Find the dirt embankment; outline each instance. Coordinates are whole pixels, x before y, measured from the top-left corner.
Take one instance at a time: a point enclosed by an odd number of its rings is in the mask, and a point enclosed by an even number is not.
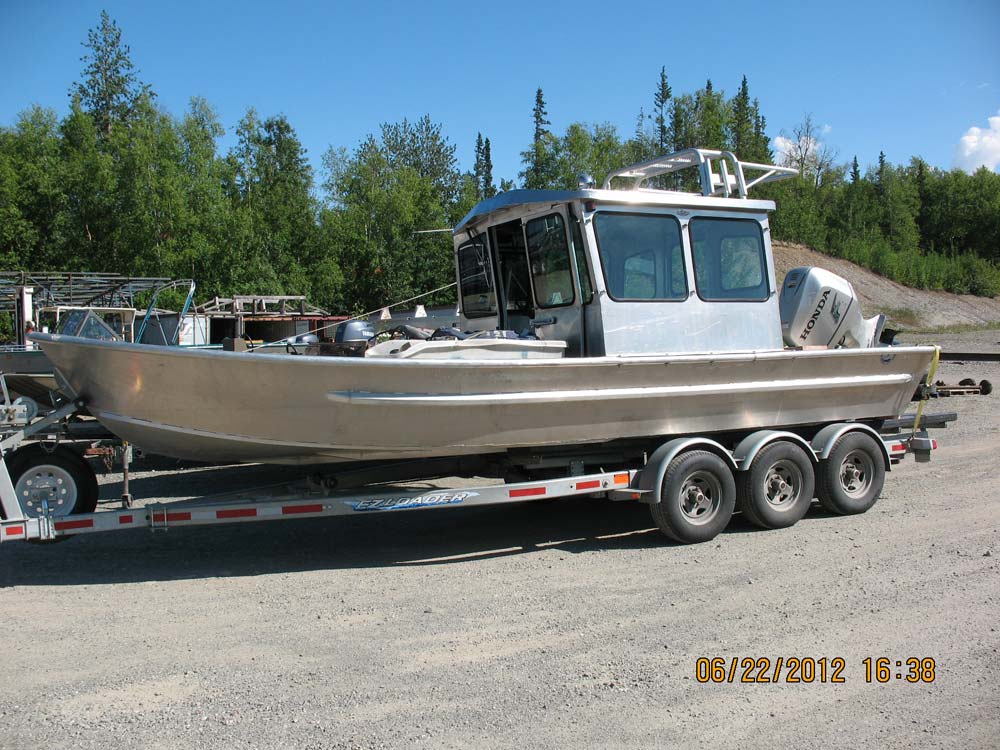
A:
[[[834,272],[850,281],[861,299],[864,313],[869,316],[879,312],[886,313],[892,324],[905,329],[963,326],[980,326],[1000,323],[1000,298],[988,298],[914,289],[888,279],[843,259],[823,254],[805,246],[782,242],[773,242],[776,276],[780,282],[789,269],[800,266],[817,266]]]

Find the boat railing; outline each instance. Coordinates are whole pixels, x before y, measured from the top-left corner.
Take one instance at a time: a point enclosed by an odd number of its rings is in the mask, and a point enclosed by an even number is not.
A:
[[[187,287],[188,291],[182,308],[178,315],[178,324],[168,340],[160,325],[159,329],[164,345],[174,345],[178,343],[181,327],[181,323],[192,305],[196,287],[195,282],[189,279],[171,281],[156,288],[148,305],[138,331],[133,338],[137,342],[141,342],[150,320],[157,311],[156,304],[160,293],[170,289]]]
[[[650,189],[649,181],[655,178],[689,169],[698,169],[701,193],[705,196],[714,196],[747,198],[750,189],[756,186],[793,177],[799,173],[794,168],[740,161],[733,152],[693,148],[689,148],[615,170],[608,175],[603,184],[603,189],[611,189],[613,179],[632,180],[631,189]],[[747,177],[747,171],[756,174],[751,179]]]

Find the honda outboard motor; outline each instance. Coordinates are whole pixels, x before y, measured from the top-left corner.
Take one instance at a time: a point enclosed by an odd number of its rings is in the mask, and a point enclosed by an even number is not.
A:
[[[860,303],[851,284],[845,279],[826,270],[814,267],[798,267],[787,272],[781,291],[779,305],[783,338],[788,347],[825,346],[831,348],[869,348],[877,345],[886,316],[881,315],[865,320],[860,309]]]

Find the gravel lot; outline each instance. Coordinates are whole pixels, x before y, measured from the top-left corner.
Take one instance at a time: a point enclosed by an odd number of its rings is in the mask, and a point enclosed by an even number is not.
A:
[[[1000,448],[1000,395],[931,401],[927,412],[958,411],[959,423],[936,434],[942,446],[930,464],[903,463],[890,474],[881,501],[864,516],[830,517],[816,508],[792,529],[761,533],[737,518],[715,542],[693,547],[672,546],[655,530],[645,506],[580,501],[150,532],[138,531],[78,537],[55,545],[8,544],[0,548],[0,610],[5,634],[0,685],[0,748],[162,748],[773,747],[995,748],[1000,742],[1000,477],[994,465]],[[791,657],[844,658],[843,684],[739,684],[704,684],[696,681],[696,658]],[[275,466],[140,472],[132,485],[136,496],[163,501],[280,479]],[[934,657],[937,670],[932,684],[867,684],[862,659]],[[944,364],[939,378],[1000,381],[1000,365]],[[1000,331],[948,339],[953,350],[973,339],[988,349]],[[102,496],[110,503],[120,494],[120,474],[103,477]]]

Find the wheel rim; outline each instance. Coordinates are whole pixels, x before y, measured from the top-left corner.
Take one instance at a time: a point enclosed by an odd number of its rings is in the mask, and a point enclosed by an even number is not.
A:
[[[722,494],[722,488],[721,483],[715,475],[706,471],[696,471],[686,478],[680,492],[680,504],[681,510],[690,523],[699,525],[707,523],[712,520],[718,512],[721,504]]]
[[[850,497],[857,498],[864,496],[871,486],[874,474],[874,465],[871,457],[866,452],[855,450],[847,454],[842,462],[839,473],[842,490]]]
[[[769,468],[765,477],[764,493],[767,503],[776,510],[785,511],[794,504],[800,494],[803,482],[802,471],[790,460],[781,459]]]
[[[19,479],[14,488],[24,514],[29,517],[39,517],[44,515],[46,504],[51,515],[58,516],[69,515],[75,506],[77,498],[77,487],[72,475],[60,466],[44,464],[29,468]]]

